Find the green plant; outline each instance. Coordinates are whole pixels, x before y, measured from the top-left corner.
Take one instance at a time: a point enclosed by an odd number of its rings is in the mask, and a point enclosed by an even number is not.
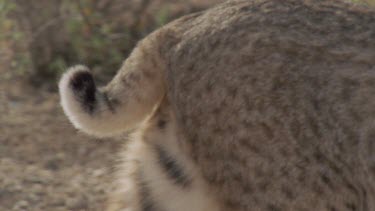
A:
[[[2,76],[8,77],[23,75],[27,73],[30,66],[30,58],[28,53],[24,50],[26,43],[22,41],[24,41],[25,37],[23,32],[19,28],[16,21],[10,17],[11,13],[17,9],[17,6],[14,2],[6,0],[0,0],[0,57],[5,57],[6,54],[8,59],[12,61],[8,61],[12,70],[12,71],[6,70]]]
[[[357,4],[361,4],[367,6],[374,6],[375,4],[375,0],[349,0],[352,2]]]
[[[21,34],[15,31],[15,22],[8,17],[10,13],[11,12],[15,9],[16,5],[12,2],[5,0],[0,0],[0,41],[4,42],[5,40],[12,39],[17,39],[21,38]]]
[[[156,14],[154,18],[157,26],[158,27],[165,25],[169,20],[169,8],[165,6],[161,8]]]

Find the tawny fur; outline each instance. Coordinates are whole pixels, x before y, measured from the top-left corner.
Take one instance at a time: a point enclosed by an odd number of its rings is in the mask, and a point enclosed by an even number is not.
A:
[[[122,154],[123,161],[118,172],[118,189],[111,197],[109,210],[136,211],[287,211],[291,210],[318,211],[348,210],[367,211],[375,210],[375,12],[371,9],[334,0],[232,0],[206,11],[185,16],[165,26],[151,34],[139,43],[112,81],[105,88],[97,89],[86,67],[81,66],[73,67],[62,78],[59,85],[62,107],[74,126],[90,134],[98,136],[109,136],[136,129],[131,140]]]

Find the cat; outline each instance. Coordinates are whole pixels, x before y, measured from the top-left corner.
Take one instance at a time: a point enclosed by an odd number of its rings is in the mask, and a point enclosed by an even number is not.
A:
[[[126,148],[121,154],[122,162],[117,173],[117,190],[111,195],[108,210],[139,211],[280,211],[286,210],[313,211],[375,210],[375,11],[370,8],[335,0],[231,0],[202,12],[194,13],[175,20],[152,33],[139,42],[111,82],[103,88],[97,88],[88,67],[80,65],[70,68],[62,77],[59,83],[62,109],[75,127],[89,134],[100,137],[112,136],[133,130],[131,140],[126,143]]]

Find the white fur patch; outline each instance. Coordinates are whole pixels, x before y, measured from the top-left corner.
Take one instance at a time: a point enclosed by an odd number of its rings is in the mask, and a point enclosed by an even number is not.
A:
[[[74,75],[80,72],[90,72],[86,66],[81,65],[77,65],[68,69],[66,73],[61,77],[59,84],[60,102],[64,112],[68,118],[76,128],[83,131],[88,134],[100,137],[110,136],[116,133],[114,129],[119,127],[116,127],[117,121],[111,121],[111,117],[110,119],[109,116],[113,116],[109,110],[105,111],[106,108],[100,98],[97,99],[96,109],[101,111],[93,114],[90,114],[84,110],[81,103],[70,86],[70,81]]]

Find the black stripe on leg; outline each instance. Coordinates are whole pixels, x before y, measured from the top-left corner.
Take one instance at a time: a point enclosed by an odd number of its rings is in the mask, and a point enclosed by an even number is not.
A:
[[[168,153],[166,150],[159,146],[154,147],[156,148],[157,153],[159,162],[163,169],[165,171],[169,178],[173,180],[175,184],[176,184],[184,188],[190,186],[191,184],[191,180],[184,171],[183,169],[174,158],[170,155]]]
[[[147,184],[142,176],[141,172],[139,175],[139,183],[140,205],[141,211],[161,211],[156,205],[152,198],[148,184]]]
[[[142,184],[140,192],[141,198],[141,202],[140,200],[141,206],[141,210],[144,211],[156,211],[155,205],[153,201],[151,200],[150,193],[147,186]]]
[[[96,98],[95,96],[96,92],[96,88],[94,80],[92,76],[89,72],[85,71],[75,73],[71,78],[70,81],[70,86],[72,89],[75,95],[81,103],[83,108],[91,114],[94,111],[96,103]]]

